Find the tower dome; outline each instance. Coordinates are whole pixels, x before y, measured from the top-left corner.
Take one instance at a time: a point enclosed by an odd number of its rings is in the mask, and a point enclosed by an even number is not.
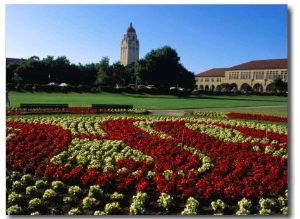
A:
[[[135,29],[132,27],[132,22],[131,22],[129,27],[126,29],[126,33],[127,33],[131,32],[136,33]]]

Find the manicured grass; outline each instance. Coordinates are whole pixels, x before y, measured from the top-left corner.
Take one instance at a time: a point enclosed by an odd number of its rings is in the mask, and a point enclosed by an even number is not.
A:
[[[185,98],[169,95],[132,94],[126,93],[122,93],[120,94],[103,92],[98,94],[86,93],[64,93],[26,92],[8,92],[12,107],[19,107],[20,103],[66,103],[70,106],[90,106],[94,103],[121,104],[133,104],[134,108],[157,109],[209,109],[214,108],[214,110],[256,113],[258,108],[236,108],[239,107],[270,106],[277,106],[273,108],[259,108],[259,111],[269,114],[272,112],[276,114],[280,112],[283,116],[287,116],[288,112],[288,97],[276,96],[265,96],[251,95],[247,96],[243,95],[236,95],[229,96],[225,95],[217,96],[208,96],[204,95],[200,96],[190,96]]]

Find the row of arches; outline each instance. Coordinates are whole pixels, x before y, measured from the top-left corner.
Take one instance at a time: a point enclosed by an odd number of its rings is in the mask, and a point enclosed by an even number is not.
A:
[[[234,83],[233,83],[227,88],[229,91],[234,90],[241,90],[245,89],[250,91],[261,92],[269,92],[273,91],[273,86],[270,84],[264,87],[262,84],[258,83],[257,83],[252,86],[247,83],[242,84],[239,88],[238,85]],[[195,89],[197,90],[214,91],[220,91],[224,88],[220,85],[195,85]]]

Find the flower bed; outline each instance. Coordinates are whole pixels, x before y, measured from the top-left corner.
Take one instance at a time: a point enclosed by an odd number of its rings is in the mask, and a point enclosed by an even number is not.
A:
[[[195,111],[191,113],[196,116],[213,117],[225,118],[238,119],[253,120],[264,121],[268,121],[277,122],[286,123],[288,122],[288,118],[284,117],[267,115],[258,114],[242,113],[229,112],[229,113],[213,111]]]
[[[109,109],[101,111],[101,114],[146,114],[149,112],[145,109],[139,108],[135,108],[131,109]],[[68,113],[71,114],[93,114],[95,113],[92,107],[68,107]],[[24,113],[28,113],[26,110],[26,109],[17,108],[13,107],[7,107],[6,110],[6,114],[7,116],[14,115],[20,115]],[[49,113],[53,112],[53,114],[58,114],[57,109],[50,109],[38,108],[31,111],[31,114],[38,113],[42,114],[43,113]]]
[[[69,117],[32,117],[8,118],[6,123],[7,195],[7,214],[83,214],[87,215],[112,214],[198,214],[202,215],[221,214],[268,214],[275,215],[287,213],[288,159],[288,129],[286,124],[257,121],[253,121],[218,118],[195,117],[118,116]]]

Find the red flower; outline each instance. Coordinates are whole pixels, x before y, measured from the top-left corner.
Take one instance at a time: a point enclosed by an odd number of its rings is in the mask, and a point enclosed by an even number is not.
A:
[[[150,191],[150,184],[146,179],[142,178],[143,179],[139,179],[141,180],[137,183],[135,189],[136,187],[137,191],[146,192]]]

